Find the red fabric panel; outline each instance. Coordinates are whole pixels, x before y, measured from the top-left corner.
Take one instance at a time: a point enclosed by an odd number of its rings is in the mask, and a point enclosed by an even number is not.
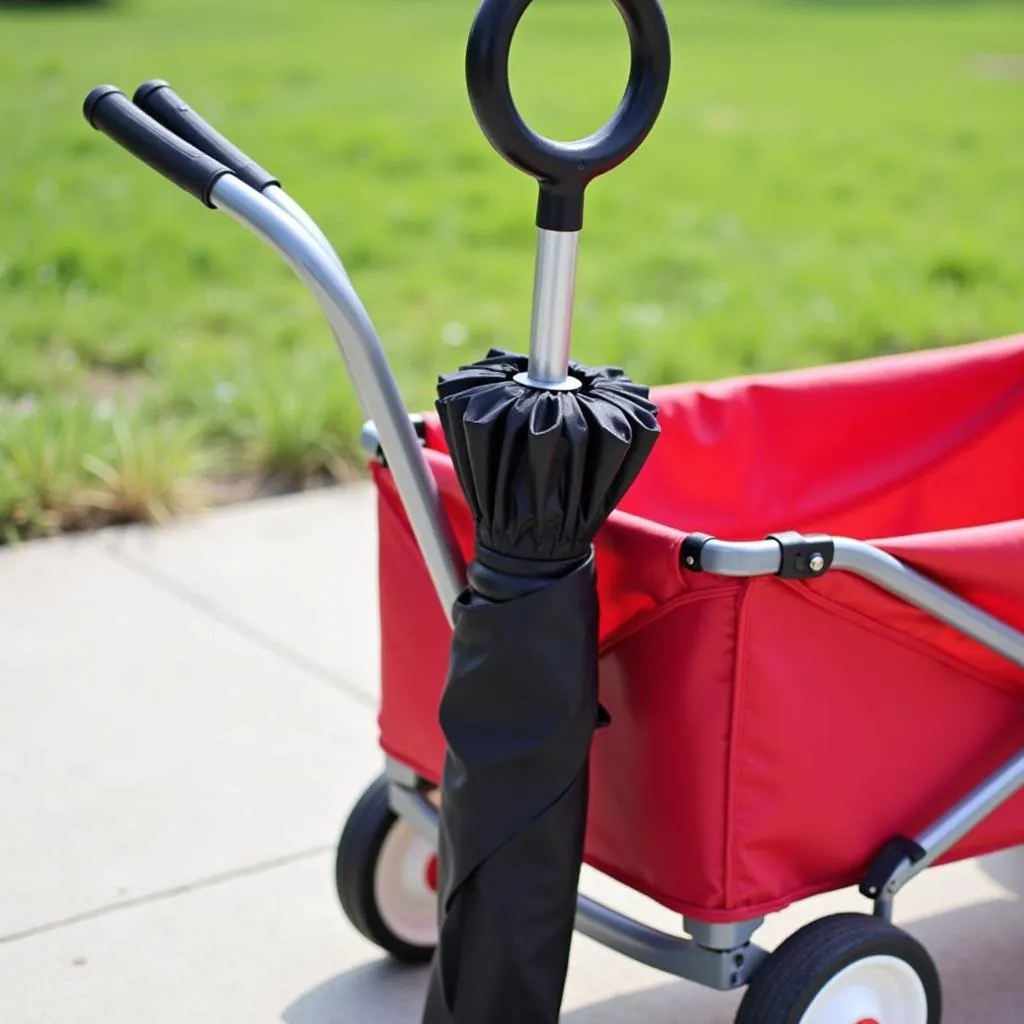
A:
[[[749,540],[780,529],[818,530],[870,540],[984,608],[1024,630],[1024,337],[959,348],[708,385],[682,385],[656,390],[664,432],[647,467],[596,541],[602,636],[601,691],[614,723],[595,740],[587,862],[677,911],[721,922],[768,912],[799,898],[854,882],[880,844],[896,832],[912,833],[944,810],[1024,742],[1024,671],[867,582],[838,572],[809,583],[725,580],[678,571],[684,529]],[[444,753],[436,712],[447,667],[449,632],[387,469],[373,466],[379,501],[382,668],[381,744],[385,750],[436,780]],[[427,417],[428,458],[466,558],[472,556],[472,525],[434,416]],[[986,820],[954,853],[964,857],[1024,842],[1023,795]]]
[[[686,531],[699,530],[729,539],[748,539],[781,529],[822,530],[863,538],[906,535],[1024,517],[1024,337],[701,385],[674,385],[653,391],[664,433],[635,485],[620,508]]]
[[[728,833],[727,770],[732,722],[732,676],[736,655],[736,613],[743,587],[727,582],[704,592],[683,594],[638,629],[611,646],[601,661],[601,700],[611,714],[612,726],[599,732],[593,746],[591,803],[588,824],[587,859],[592,865],[667,905],[682,901],[697,906],[723,906],[726,898],[723,874]]]
[[[373,473],[378,489],[378,520],[379,602],[381,633],[381,707],[378,715],[381,749],[436,781],[439,777],[445,743],[437,721],[440,696],[448,663],[450,630],[398,498],[389,472],[374,464]]]

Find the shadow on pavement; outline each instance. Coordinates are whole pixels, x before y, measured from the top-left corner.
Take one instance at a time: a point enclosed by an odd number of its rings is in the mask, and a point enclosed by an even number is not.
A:
[[[393,1024],[414,1024],[419,1021],[426,990],[428,969],[399,966],[386,959],[380,959],[331,978],[302,996],[284,1010],[281,1015],[282,1024]]]
[[[1024,973],[1019,962],[1019,951],[1024,948],[1024,886],[1024,847],[988,857],[979,863],[986,874],[1007,891],[1005,897],[920,919],[906,926],[927,948],[937,962],[943,982],[945,1003],[943,1018],[945,1024],[1021,1024],[1024,1001]],[[282,1013],[283,1024],[419,1024],[427,977],[426,969],[402,968],[380,959],[328,980],[293,1003]],[[732,1024],[741,993],[718,994],[684,982],[671,981],[564,1013],[563,1024],[677,1024]]]
[[[979,868],[992,880],[1012,893],[1024,896],[1024,846],[989,856],[978,861]]]
[[[937,963],[943,985],[944,1001],[943,1024],[1020,1024],[1024,1017],[1024,972],[1020,964],[1020,951],[1024,946],[1024,905],[1010,893],[1007,898],[971,906],[920,920],[906,926],[926,947]],[[732,1024],[740,998],[735,994],[725,995],[704,991],[682,982],[672,982],[642,991],[610,999],[567,1014],[562,1018],[564,1024],[679,1024]],[[999,858],[985,868],[992,878],[1013,891],[1024,891],[1024,855],[1018,853],[1015,858]]]

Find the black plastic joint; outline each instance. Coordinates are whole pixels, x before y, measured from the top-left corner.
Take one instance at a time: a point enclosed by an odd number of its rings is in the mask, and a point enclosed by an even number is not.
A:
[[[425,447],[427,438],[426,435],[426,422],[422,415],[418,414],[411,414],[409,417],[421,447]],[[375,457],[381,466],[387,468],[388,463],[382,447],[378,443]]]
[[[883,847],[872,862],[859,888],[862,895],[870,899],[879,899],[894,874],[903,862],[908,859],[915,864],[926,856],[926,851],[915,841],[902,836],[896,836]]]
[[[680,556],[682,565],[687,569],[694,572],[703,572],[702,559],[702,553],[704,545],[714,538],[707,534],[696,532],[688,535],[683,542]]]
[[[831,537],[825,534],[805,535],[793,531],[769,534],[767,539],[775,540],[780,546],[782,556],[778,576],[787,579],[806,579],[821,576],[830,568],[834,559],[834,543]]]
[[[536,219],[536,226],[542,230],[564,232],[579,232],[583,225],[584,199],[584,190],[580,188],[575,190],[562,190],[551,188],[541,183],[539,191]]]

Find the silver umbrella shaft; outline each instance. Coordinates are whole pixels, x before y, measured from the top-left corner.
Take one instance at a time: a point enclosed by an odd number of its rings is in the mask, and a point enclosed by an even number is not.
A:
[[[579,381],[568,377],[579,233],[539,229],[537,245],[529,358],[527,374],[516,377],[522,382],[538,388],[568,390],[579,386]]]

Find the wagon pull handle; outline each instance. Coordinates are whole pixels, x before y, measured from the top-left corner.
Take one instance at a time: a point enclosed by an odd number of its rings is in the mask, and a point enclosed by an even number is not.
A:
[[[211,209],[216,208],[211,196],[213,188],[220,179],[233,173],[224,164],[175,135],[133,104],[121,90],[111,85],[101,85],[91,91],[84,102],[83,113],[88,122],[140,160]]]
[[[631,51],[631,66],[624,95],[611,119],[599,130],[578,141],[558,142],[539,135],[526,126],[514,104],[509,78],[509,58],[513,38],[521,18],[533,0],[482,0],[469,35],[466,56],[466,76],[471,105],[483,133],[496,151],[514,166],[535,178],[539,185],[536,224],[539,230],[535,272],[529,363],[521,382],[535,387],[569,391],[580,383],[567,375],[578,243],[583,220],[585,190],[591,181],[622,163],[639,147],[654,126],[667,94],[671,64],[671,44],[666,20],[658,0],[613,0],[627,28]]]
[[[253,189],[262,193],[271,186],[280,186],[280,181],[245,154],[208,123],[178,95],[166,80],[150,79],[140,85],[133,95],[133,103],[167,129],[199,150],[217,160]]]
[[[253,160],[209,123],[174,90],[169,83],[161,79],[151,79],[142,83],[134,92],[133,103],[155,121],[186,142],[226,167],[243,182],[264,196],[296,221],[315,239],[347,278],[347,273],[341,260],[317,224],[284,189],[279,179]],[[357,381],[357,391],[366,386],[366,381]]]

